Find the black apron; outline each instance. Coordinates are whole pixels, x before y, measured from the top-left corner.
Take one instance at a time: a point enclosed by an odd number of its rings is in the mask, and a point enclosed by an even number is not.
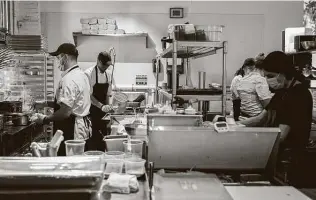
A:
[[[108,128],[108,124],[103,120],[102,119],[105,115],[105,113],[99,108],[91,104],[90,111],[92,123],[92,140],[93,146],[90,146],[95,150],[104,151],[105,149],[105,143],[103,140],[104,136],[106,136],[109,131]],[[107,74],[105,73],[107,81],[106,83],[98,83],[98,67],[96,66],[95,68],[96,82],[94,86],[93,87],[93,96],[101,103],[107,106],[108,102],[106,102],[107,98],[107,95],[109,87],[109,82]]]
[[[278,159],[279,161],[286,160],[290,161],[290,163],[288,169],[288,179],[293,186],[298,187],[305,182],[303,177],[300,175],[302,170],[304,170],[304,166],[302,166],[302,164],[301,159],[305,148],[298,148],[294,147],[286,141],[282,142],[279,147]],[[292,88],[295,85],[296,79],[293,79],[288,89]],[[288,90],[284,90],[281,98],[282,98],[282,101],[288,93]]]
[[[63,131],[64,140],[65,141],[61,142],[58,152],[58,156],[66,156],[66,151],[64,142],[68,140],[73,140],[74,138],[74,134],[75,122],[76,116],[72,114],[67,118],[59,121],[55,121],[53,125],[53,130],[54,134],[57,130],[59,130]],[[58,111],[60,108],[60,106],[58,105],[56,97],[55,96],[54,105],[54,112]],[[85,149],[86,151],[88,148],[89,144],[89,140],[90,139],[86,140]],[[89,116],[85,116],[84,119],[85,123],[90,123],[89,122],[89,120],[85,119]],[[78,65],[70,70],[69,69],[68,73],[73,70],[79,67]],[[87,124],[88,127],[89,124]]]

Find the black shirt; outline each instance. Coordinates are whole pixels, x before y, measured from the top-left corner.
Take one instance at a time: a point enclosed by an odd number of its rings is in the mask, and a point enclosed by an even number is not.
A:
[[[277,92],[275,94],[266,108],[266,110],[276,110],[276,121],[277,125],[283,124],[290,126],[290,131],[287,137],[284,142],[284,145],[291,148],[306,148],[310,135],[311,126],[312,120],[312,111],[313,103],[312,96],[310,92],[307,87],[301,84],[298,84],[285,90]]]

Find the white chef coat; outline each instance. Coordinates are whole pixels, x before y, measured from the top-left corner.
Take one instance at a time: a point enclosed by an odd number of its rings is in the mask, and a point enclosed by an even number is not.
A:
[[[239,98],[239,96],[237,90],[237,86],[240,81],[242,78],[242,76],[240,75],[236,76],[235,76],[232,81],[231,84],[230,90],[232,94],[232,100],[235,100]]]
[[[255,71],[244,76],[237,84],[237,89],[238,95],[241,100],[241,111],[246,114],[252,117],[260,114],[264,108],[261,103],[260,101],[261,101],[272,98],[273,95],[271,94],[266,78],[262,76],[259,72]]]
[[[80,68],[72,69],[78,65],[76,65],[71,68],[63,72],[61,76],[62,76],[61,80],[60,80],[58,89],[56,91],[56,98],[58,104],[62,103],[68,106],[72,109],[72,114],[76,116],[75,122],[74,135],[74,139],[84,139],[84,140],[88,139],[92,132],[91,127],[87,127],[84,122],[83,117],[88,116],[91,103],[90,96],[90,85],[89,80],[82,70]]]
[[[91,89],[90,87],[90,89],[91,95],[93,92],[93,87],[96,83],[96,66],[93,66],[89,68],[84,73],[88,76]],[[112,71],[113,70],[107,69],[103,74],[99,69],[97,70],[98,74],[98,83],[111,83]],[[112,95],[112,88],[113,88],[115,84],[113,78],[112,85],[110,85],[108,90],[107,95],[110,96]]]

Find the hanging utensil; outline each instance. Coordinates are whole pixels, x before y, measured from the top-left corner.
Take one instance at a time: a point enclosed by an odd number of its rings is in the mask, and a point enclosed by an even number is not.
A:
[[[111,47],[109,51],[109,53],[111,57],[112,65],[113,67],[111,77],[111,84],[112,86],[114,72],[115,64],[116,53],[114,47]]]

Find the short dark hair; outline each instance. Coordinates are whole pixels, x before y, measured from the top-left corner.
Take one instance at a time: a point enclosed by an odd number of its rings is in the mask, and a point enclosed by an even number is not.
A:
[[[235,76],[241,75],[243,77],[245,75],[244,68],[243,66],[237,70],[235,74]]]
[[[111,61],[111,57],[109,53],[105,51],[104,52],[100,52],[98,56],[98,60],[104,65],[109,61]]]
[[[262,69],[263,69],[268,72],[272,72],[277,73],[284,74],[287,79],[289,80],[298,75],[298,74],[294,68],[294,67],[290,59],[284,52],[279,51],[276,51],[269,53],[262,63]]]
[[[249,66],[254,66],[255,64],[255,59],[253,58],[247,58],[244,62],[243,66],[246,66],[244,67]]]

